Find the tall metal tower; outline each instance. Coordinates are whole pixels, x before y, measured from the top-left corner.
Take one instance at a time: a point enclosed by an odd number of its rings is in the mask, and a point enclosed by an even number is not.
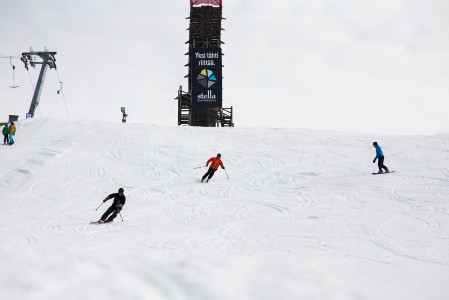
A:
[[[38,64],[42,65],[37,83],[35,89],[34,93],[27,117],[34,117],[34,112],[38,105],[45,77],[47,66],[51,69],[56,69],[56,60],[55,58],[56,52],[51,52],[47,51],[37,52],[32,51],[30,52],[26,52],[22,53],[21,61],[25,64],[26,69],[28,70],[28,63],[34,68]],[[40,57],[43,60],[40,62],[35,61],[36,56]]]
[[[224,30],[221,26],[222,14],[222,0],[190,0],[190,13],[189,40],[185,43],[189,45],[189,51],[185,54],[189,56],[187,79],[188,77],[188,92],[184,92],[181,85],[178,91],[178,96],[174,99],[178,100],[178,125],[200,126],[207,127],[233,127],[232,108],[223,108],[222,105],[222,54],[221,45],[225,43],[221,41],[221,31]]]

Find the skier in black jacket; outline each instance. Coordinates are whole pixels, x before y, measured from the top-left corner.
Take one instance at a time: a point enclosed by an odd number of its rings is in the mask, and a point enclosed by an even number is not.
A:
[[[114,220],[114,219],[117,215],[122,209],[126,201],[126,197],[124,196],[124,192],[123,188],[119,188],[118,193],[115,193],[111,194],[104,199],[103,202],[105,202],[112,198],[114,199],[112,204],[106,211],[98,222],[101,223],[110,222]]]

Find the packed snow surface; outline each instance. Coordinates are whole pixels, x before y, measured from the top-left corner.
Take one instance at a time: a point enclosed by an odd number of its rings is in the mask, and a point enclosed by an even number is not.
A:
[[[0,183],[0,299],[42,300],[55,299],[300,299],[449,300],[449,142],[448,135],[424,136],[384,136],[282,129],[197,128],[36,119],[19,122],[14,146],[1,146]],[[96,225],[89,222],[98,219],[112,202],[108,202],[95,210],[106,196],[117,191],[120,186],[124,188],[127,201],[122,213],[113,223]],[[209,183],[200,183],[206,160],[220,152],[227,172],[219,169]],[[372,163],[375,153],[371,143],[376,140],[383,149],[386,165],[396,173],[373,176],[378,167]]]

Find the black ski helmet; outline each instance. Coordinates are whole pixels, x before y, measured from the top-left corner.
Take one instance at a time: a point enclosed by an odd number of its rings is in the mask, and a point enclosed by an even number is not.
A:
[[[120,193],[124,193],[124,189],[123,188],[119,188],[118,192]]]
[[[219,152],[217,155],[218,158],[221,158],[221,154]]]

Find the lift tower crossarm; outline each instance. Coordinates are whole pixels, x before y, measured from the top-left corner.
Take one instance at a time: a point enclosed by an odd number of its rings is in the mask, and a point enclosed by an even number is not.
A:
[[[26,52],[22,53],[22,58],[20,59],[24,62],[26,70],[28,70],[28,63],[34,68],[37,63],[42,65],[37,83],[35,89],[32,101],[29,110],[28,114],[32,117],[34,117],[34,113],[37,106],[38,106],[41,93],[46,72],[47,66],[51,69],[56,69],[56,60],[55,58],[56,52],[42,51],[37,52]],[[33,60],[33,56],[39,56],[42,60],[42,62],[37,62]]]

